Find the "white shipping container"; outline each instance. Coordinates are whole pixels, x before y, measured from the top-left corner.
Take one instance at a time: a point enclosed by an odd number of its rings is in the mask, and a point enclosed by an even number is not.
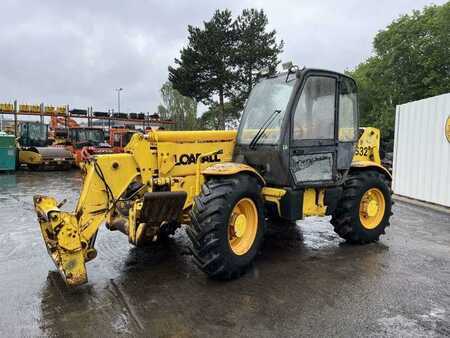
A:
[[[445,94],[396,106],[393,174],[393,189],[396,194],[445,206],[450,207],[450,135],[445,134],[450,132],[448,124],[450,117],[450,93]]]

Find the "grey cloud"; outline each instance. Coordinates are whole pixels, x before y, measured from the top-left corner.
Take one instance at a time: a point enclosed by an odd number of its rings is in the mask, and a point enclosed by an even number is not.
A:
[[[3,0],[0,4],[1,19],[0,24],[0,101],[8,101],[15,98],[22,102],[45,102],[51,104],[68,104],[79,107],[93,106],[97,111],[116,107],[115,94],[113,89],[120,86],[124,88],[122,103],[123,110],[134,111],[154,111],[160,101],[159,88],[167,78],[167,66],[171,64],[182,46],[186,43],[187,24],[200,25],[203,20],[209,19],[216,8],[229,8],[236,15],[245,7],[264,8],[269,17],[270,26],[278,31],[279,35],[285,42],[284,60],[291,60],[302,65],[334,69],[340,71],[352,68],[370,55],[372,39],[377,32],[401,14],[430,4],[427,0],[401,1],[275,1],[271,0],[249,1],[83,1],[19,1]]]

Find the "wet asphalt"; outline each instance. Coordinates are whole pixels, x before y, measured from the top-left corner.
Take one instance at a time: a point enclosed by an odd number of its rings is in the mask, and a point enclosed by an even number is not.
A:
[[[102,229],[97,240],[98,258],[87,264],[89,283],[75,289],[68,289],[57,274],[43,244],[32,204],[32,195],[42,193],[68,200],[65,208],[71,210],[76,203],[81,181],[77,171],[65,172],[19,172],[13,175],[0,174],[0,337],[32,336],[79,337],[142,336],[155,337],[215,337],[242,336],[246,337],[353,336],[414,336],[441,337],[450,336],[450,215],[400,202],[395,203],[390,229],[379,243],[362,246],[346,245],[333,231],[327,218],[312,218],[267,234],[263,249],[248,273],[240,279],[230,282],[209,281],[193,264],[187,247],[188,241],[183,229],[177,231],[175,238],[165,246],[149,249],[137,249],[130,246],[123,234]]]

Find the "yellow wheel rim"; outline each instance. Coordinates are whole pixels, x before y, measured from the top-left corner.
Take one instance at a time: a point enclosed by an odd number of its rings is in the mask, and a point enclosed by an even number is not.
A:
[[[360,221],[364,228],[371,230],[377,227],[381,222],[384,216],[386,203],[383,193],[377,188],[371,188],[365,192],[361,200],[359,209]]]
[[[255,240],[258,226],[258,215],[256,207],[253,201],[249,198],[243,198],[236,203],[231,213],[228,225],[228,238],[229,244],[233,252],[237,255],[244,255],[250,250]]]

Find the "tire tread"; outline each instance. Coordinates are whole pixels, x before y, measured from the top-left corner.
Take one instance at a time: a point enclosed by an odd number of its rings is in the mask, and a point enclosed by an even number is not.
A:
[[[196,265],[211,278],[216,279],[232,279],[242,275],[247,267],[243,266],[233,265],[221,246],[220,230],[224,225],[227,226],[229,216],[225,210],[225,206],[230,206],[230,201],[229,197],[237,191],[249,189],[256,189],[260,192],[262,188],[256,178],[249,175],[241,174],[223,177],[213,177],[206,181],[201,190],[201,194],[194,199],[194,205],[190,213],[191,219],[191,226],[187,227],[187,234],[191,242],[191,251]]]
[[[342,238],[351,243],[362,244],[373,242],[379,240],[380,235],[385,234],[385,228],[390,225],[389,218],[392,214],[391,204],[392,205],[391,199],[389,196],[389,201],[386,201],[389,215],[385,219],[378,233],[373,236],[364,236],[358,229],[354,223],[355,212],[359,212],[359,196],[366,183],[369,181],[382,181],[390,195],[392,194],[390,182],[386,176],[376,171],[370,170],[366,171],[359,171],[351,172],[343,184],[343,193],[337,207],[332,216],[331,222],[334,227],[334,231]]]

